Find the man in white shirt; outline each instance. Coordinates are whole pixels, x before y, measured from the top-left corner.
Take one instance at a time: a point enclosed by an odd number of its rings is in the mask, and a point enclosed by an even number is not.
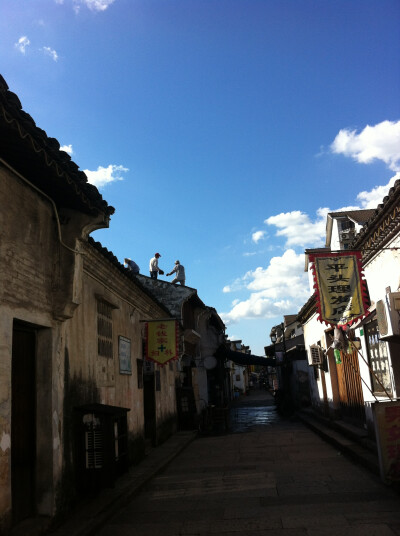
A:
[[[157,279],[159,272],[161,276],[162,275],[164,274],[164,271],[159,268],[158,265],[158,259],[162,256],[158,253],[155,253],[155,255],[152,259],[151,257],[149,265],[150,277],[153,279]]]
[[[181,265],[179,260],[175,260],[175,266],[170,272],[166,274],[168,276],[174,274],[172,273],[176,273],[175,277],[172,281],[173,284],[180,283],[181,285],[185,285],[185,270],[183,265]]]

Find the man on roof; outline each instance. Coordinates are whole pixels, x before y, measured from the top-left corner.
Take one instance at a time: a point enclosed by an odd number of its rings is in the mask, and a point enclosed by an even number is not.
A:
[[[150,273],[150,277],[153,279],[157,279],[158,278],[158,274],[163,275],[164,271],[158,266],[158,260],[161,256],[160,253],[155,253],[154,257],[150,259],[149,268]]]
[[[171,283],[175,284],[180,283],[181,285],[185,285],[185,270],[183,265],[181,265],[179,260],[177,260],[176,259],[174,268],[170,272],[166,274],[168,276],[173,274],[174,272],[176,275],[174,279],[173,279]]]
[[[140,271],[139,265],[129,258],[125,258],[125,267],[130,271],[133,273],[138,274]]]

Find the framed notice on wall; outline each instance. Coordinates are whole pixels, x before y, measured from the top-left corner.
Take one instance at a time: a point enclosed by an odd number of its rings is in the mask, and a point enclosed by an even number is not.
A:
[[[119,336],[118,341],[119,368],[120,374],[132,374],[131,361],[131,340],[123,336]]]

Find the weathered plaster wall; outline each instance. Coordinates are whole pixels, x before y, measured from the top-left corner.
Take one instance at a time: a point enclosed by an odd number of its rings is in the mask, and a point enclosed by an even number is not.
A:
[[[156,423],[157,428],[156,435],[156,442],[159,443],[163,442],[169,435],[177,430],[177,416],[176,393],[175,389],[177,373],[177,361],[173,361],[162,367],[155,366],[160,372],[161,387],[160,391],[156,391]]]
[[[55,227],[53,210],[49,202],[19,178],[0,165],[0,201],[2,208],[0,215],[0,304],[0,509],[1,525],[9,524],[11,513],[11,469],[10,458],[12,442],[11,431],[11,386],[13,321],[18,320],[36,327],[36,438],[36,497],[38,513],[50,515],[54,509],[54,488],[61,471],[61,454],[57,426],[53,426],[52,411],[58,417],[62,393],[51,389],[58,372],[56,347],[61,327],[53,314],[54,269],[59,261],[60,250]]]
[[[159,318],[165,318],[166,312],[159,307],[148,295],[143,292],[94,248],[87,244],[83,246],[84,254],[84,272],[82,290],[82,303],[76,310],[73,318],[66,323],[68,327],[66,345],[68,352],[69,381],[68,390],[70,394],[67,404],[76,406],[95,401],[104,404],[129,408],[128,416],[128,429],[131,441],[144,440],[143,388],[138,388],[137,360],[143,358],[142,347],[144,321]],[[155,391],[156,425],[157,429],[165,428],[167,420],[171,434],[177,427],[170,423],[176,419],[176,400],[175,389],[176,363],[160,368],[161,391]],[[113,357],[109,358],[98,355],[97,319],[97,304],[99,298],[113,306],[112,316],[113,332]],[[118,351],[119,335],[131,340],[131,374],[121,373]],[[164,430],[160,435],[167,435]]]
[[[35,501],[38,514],[53,515],[65,506],[75,493],[74,478],[72,408],[85,403],[97,402],[129,408],[128,421],[130,440],[134,442],[141,438],[144,444],[143,390],[138,388],[136,359],[142,358],[142,324],[140,320],[163,318],[167,314],[148,295],[141,291],[111,263],[84,240],[87,229],[105,225],[93,217],[70,210],[61,215],[62,240],[68,247],[83,252],[84,256],[61,245],[57,231],[55,211],[49,200],[0,164],[0,202],[3,209],[0,213],[0,438],[0,531],[10,524],[12,507],[11,500],[11,380],[14,319],[26,323],[35,328],[36,340],[35,356],[36,360],[36,420]],[[161,391],[156,393],[157,427],[164,438],[176,428],[176,410],[175,387],[176,365],[161,370]],[[109,359],[97,356],[97,295],[114,304],[113,358]],[[120,374],[118,354],[118,335],[131,339],[132,375]]]
[[[0,252],[1,257],[0,270],[0,302],[11,307],[27,311],[34,311],[39,310],[50,314],[52,309],[52,286],[54,265],[59,250],[57,246],[55,225],[52,219],[52,208],[48,201],[41,197],[32,189],[0,165],[0,200],[3,208],[0,212],[0,227],[1,231]]]
[[[308,364],[311,365],[310,345],[319,343],[327,351],[327,343],[325,333],[326,326],[317,320],[317,316],[315,313],[303,326],[305,343],[308,359]],[[337,378],[333,356],[331,352],[328,352],[328,372],[325,371],[325,381],[327,396],[327,400],[330,412],[335,413],[338,407],[339,401],[339,397],[337,383]],[[324,397],[322,379],[322,370],[319,371],[319,378],[316,380],[314,376],[314,367],[309,365],[309,376],[311,399],[313,405],[319,407],[323,405]]]
[[[209,403],[208,390],[208,382],[207,371],[204,365],[204,359],[214,355],[217,349],[224,342],[224,332],[222,328],[219,331],[215,326],[210,324],[210,311],[205,309],[197,311],[197,322],[196,329],[201,336],[199,346],[199,354],[196,358],[196,369],[193,369],[193,377],[196,384],[196,405],[198,414]]]

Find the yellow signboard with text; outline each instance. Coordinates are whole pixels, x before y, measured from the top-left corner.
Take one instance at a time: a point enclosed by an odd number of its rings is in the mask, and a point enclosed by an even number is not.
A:
[[[146,327],[146,331],[147,335],[146,340],[146,358],[155,362],[162,366],[174,359],[177,359],[179,355],[178,334],[178,324],[176,320],[162,320],[156,321],[147,322]]]
[[[309,258],[313,265],[314,286],[316,290],[318,312],[320,321],[335,326],[351,325],[357,319],[366,314],[368,305],[366,288],[361,269],[361,256],[359,252],[350,252],[330,253],[310,254]]]

